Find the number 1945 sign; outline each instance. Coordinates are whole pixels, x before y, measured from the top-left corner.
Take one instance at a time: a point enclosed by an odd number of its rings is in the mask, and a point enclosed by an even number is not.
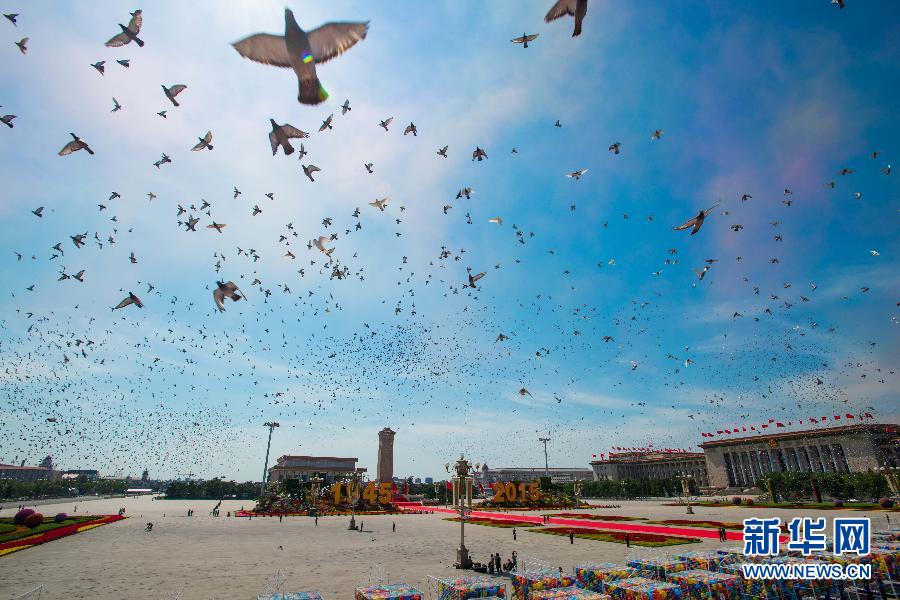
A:
[[[495,483],[491,484],[491,488],[494,493],[493,502],[501,503],[524,502],[535,502],[540,500],[541,495],[538,482],[516,484],[512,482],[505,483]]]
[[[363,499],[371,503],[387,504],[391,503],[393,494],[393,488],[392,483],[388,482],[377,484],[374,482],[369,482],[364,489],[361,495]],[[359,492],[354,493],[351,484],[337,482],[331,486],[331,491],[333,495],[334,504],[340,504],[344,501],[349,502],[354,502],[358,500],[359,496]]]

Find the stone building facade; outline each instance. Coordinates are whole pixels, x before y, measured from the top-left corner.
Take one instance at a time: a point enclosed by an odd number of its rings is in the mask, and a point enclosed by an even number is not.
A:
[[[875,424],[854,425],[711,441],[700,444],[704,451],[710,488],[744,488],[753,486],[767,474],[774,471],[817,472],[861,472],[900,465],[900,429],[897,425]]]

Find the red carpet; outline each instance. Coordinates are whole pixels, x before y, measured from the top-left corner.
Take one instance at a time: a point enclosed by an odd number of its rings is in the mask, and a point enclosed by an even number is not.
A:
[[[583,528],[648,533],[698,538],[719,539],[719,533],[715,528],[683,527],[643,524],[632,522],[609,522],[551,517],[548,524]],[[480,517],[501,520],[510,520],[543,523],[542,517],[538,515],[510,514],[501,512],[477,511],[471,513],[471,517]],[[403,503],[397,507],[403,510],[428,510],[456,515],[458,511],[449,508],[433,507],[426,507],[416,503]],[[743,541],[743,532],[737,531],[726,531],[726,539],[730,541]]]

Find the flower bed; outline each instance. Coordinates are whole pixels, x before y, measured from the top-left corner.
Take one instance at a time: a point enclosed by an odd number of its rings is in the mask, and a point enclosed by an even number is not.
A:
[[[126,517],[119,515],[102,516],[80,517],[76,519],[68,519],[60,523],[46,523],[34,529],[26,529],[21,533],[18,528],[15,532],[10,532],[0,536],[0,557],[32,546],[41,544],[120,520]],[[24,534],[10,539],[10,537],[18,533]]]
[[[465,523],[469,524],[482,525],[486,526],[503,528],[528,527],[540,527],[541,524],[528,521],[518,521],[506,519],[493,519],[486,517],[477,517],[467,519]],[[461,520],[457,517],[442,519],[446,521],[458,522]]]
[[[699,539],[675,536],[633,532],[603,531],[595,529],[566,527],[544,527],[530,530],[534,532],[562,536],[568,536],[572,533],[576,538],[625,544],[627,534],[630,544],[637,546],[652,547],[661,547],[699,542]]]
[[[262,512],[242,510],[238,510],[232,514],[236,517],[260,517],[299,516],[312,516],[309,511],[293,512]],[[350,516],[354,513],[356,516],[365,515],[383,515],[390,514],[394,515],[403,514],[402,512],[377,511],[373,510],[367,511],[355,511],[355,513],[348,510],[346,512],[330,510],[326,512],[320,511],[318,517],[333,516]]]
[[[477,509],[489,509],[493,511],[531,511],[585,509],[597,508],[586,503],[582,503],[577,505],[573,503],[561,504],[538,504],[530,505],[515,503],[493,503],[489,499],[478,504]]]

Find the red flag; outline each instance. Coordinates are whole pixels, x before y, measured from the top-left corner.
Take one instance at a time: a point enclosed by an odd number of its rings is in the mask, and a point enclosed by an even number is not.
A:
[[[767,428],[770,426],[767,424],[761,424],[761,427],[763,428]]]
[[[817,422],[819,421],[814,418],[809,418],[810,421],[814,423],[819,423]]]
[[[445,480],[446,488],[447,490],[452,491],[453,487],[451,482],[448,479],[446,482]]]
[[[834,415],[834,420],[840,420],[841,418],[841,416],[839,415]]]
[[[774,421],[775,423],[775,419],[770,418],[768,421],[769,424],[773,423]]]
[[[756,431],[756,428],[753,426],[751,426],[751,430],[754,431]]]
[[[780,422],[776,422],[776,427],[783,428],[786,426],[784,424]]]
[[[720,435],[724,433],[723,432],[722,430],[717,430],[716,433]]]
[[[869,418],[874,418],[872,414],[868,412],[865,412],[864,415],[864,417]]]
[[[484,493],[484,487],[481,481],[477,481],[477,485],[480,492],[483,493]]]
[[[853,419],[855,418],[853,414],[848,413],[844,416],[848,419]]]

